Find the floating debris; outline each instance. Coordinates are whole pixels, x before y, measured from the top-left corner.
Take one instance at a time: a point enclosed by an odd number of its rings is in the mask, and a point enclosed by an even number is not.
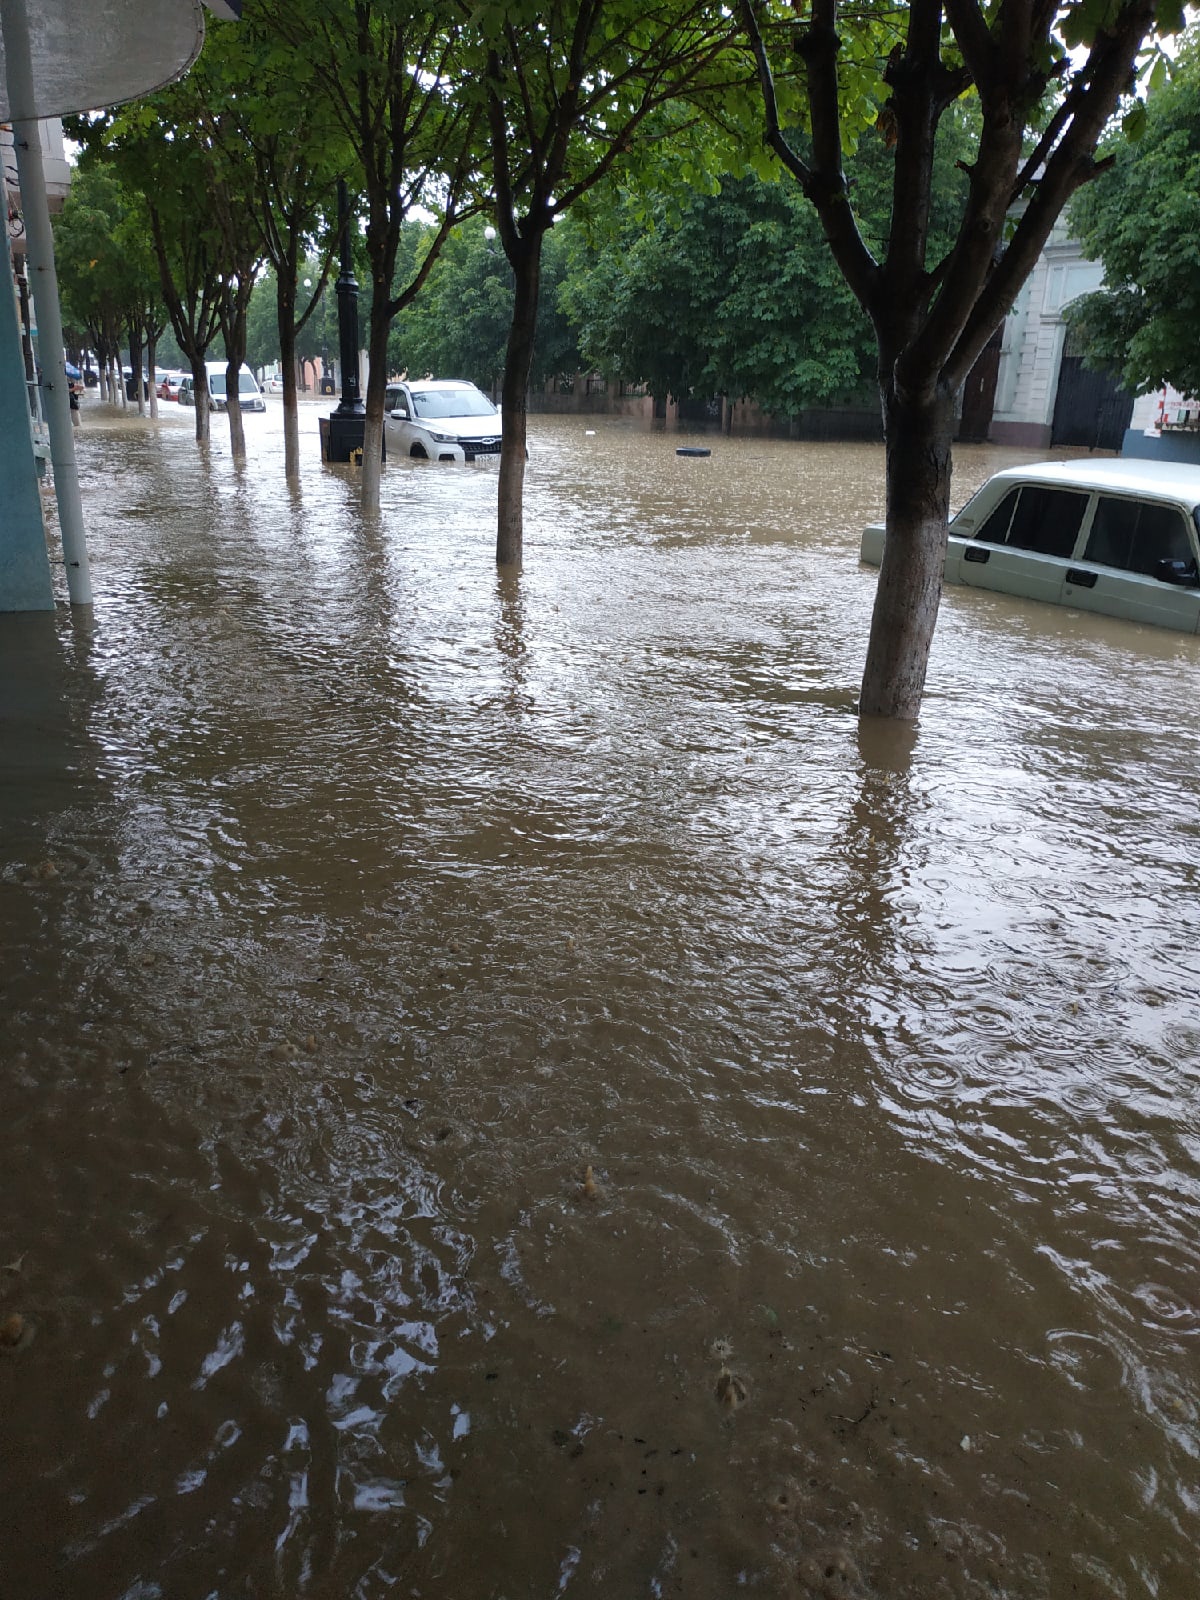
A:
[[[306,1037],[304,1043],[305,1050],[309,1053],[316,1053],[320,1047],[320,1042],[315,1034],[310,1033]]]
[[[593,1167],[589,1164],[586,1168],[581,1190],[583,1198],[590,1200],[598,1199],[599,1189],[595,1177]]]
[[[960,1449],[965,1452],[970,1452],[972,1449],[972,1441],[969,1435],[964,1435],[960,1441]]]
[[[28,1342],[29,1330],[24,1318],[19,1313],[11,1313],[0,1325],[0,1351],[13,1352]]]
[[[275,1043],[271,1048],[270,1054],[274,1058],[280,1060],[292,1059],[297,1056],[298,1050],[296,1046],[291,1040],[283,1039]]]
[[[725,1368],[733,1357],[734,1349],[732,1341],[724,1337],[717,1337],[712,1341],[709,1354]]]
[[[11,1262],[4,1264],[0,1270],[8,1273],[17,1274],[21,1273],[23,1269],[23,1264],[26,1258],[27,1252],[23,1252],[22,1254],[14,1258]]]
[[[726,1368],[719,1375],[715,1388],[715,1398],[726,1408],[732,1410],[742,1405],[748,1399],[748,1391],[745,1382]]]

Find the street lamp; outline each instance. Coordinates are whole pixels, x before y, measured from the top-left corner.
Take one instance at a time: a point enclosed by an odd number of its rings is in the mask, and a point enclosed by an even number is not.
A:
[[[329,417],[320,419],[320,433],[323,459],[333,462],[349,462],[357,450],[361,461],[365,427],[365,408],[360,392],[358,372],[359,337],[357,303],[359,286],[354,278],[350,239],[350,212],[345,179],[338,179],[338,199],[341,269],[336,285],[342,396],[339,405]]]

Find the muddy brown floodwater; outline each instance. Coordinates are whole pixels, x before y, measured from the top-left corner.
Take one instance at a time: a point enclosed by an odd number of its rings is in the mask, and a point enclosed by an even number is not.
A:
[[[915,737],[860,730],[853,714],[875,577],[857,564],[858,529],[882,504],[878,449],[712,439],[709,459],[677,458],[679,437],[604,419],[533,420],[524,577],[499,582],[493,562],[494,472],[389,464],[378,520],[356,509],[351,471],[319,465],[315,405],[303,408],[305,476],[285,486],[276,397],[236,471],[220,433],[198,453],[187,414],[127,425],[86,408],[79,446],[96,586],[95,618],[0,618],[0,927],[3,991],[0,1091],[0,1594],[8,1600],[164,1600],[791,1596],[883,1600],[1195,1597],[1200,1512],[1199,640],[959,589],[945,596],[923,720]],[[960,451],[956,500],[1014,453]]]

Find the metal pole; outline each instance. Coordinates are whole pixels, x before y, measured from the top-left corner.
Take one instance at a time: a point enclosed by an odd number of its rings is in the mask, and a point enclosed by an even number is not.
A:
[[[75,455],[68,380],[66,376],[61,312],[54,263],[53,242],[34,96],[31,47],[25,0],[0,0],[0,18],[5,50],[7,86],[33,296],[36,309],[44,409],[49,426],[51,458],[70,602],[90,606],[92,594]]]
[[[336,286],[342,390],[341,401],[333,414],[337,416],[365,416],[365,407],[360,395],[359,368],[358,284],[354,277],[350,237],[350,218],[347,188],[344,179],[338,179],[338,194],[341,270]]]

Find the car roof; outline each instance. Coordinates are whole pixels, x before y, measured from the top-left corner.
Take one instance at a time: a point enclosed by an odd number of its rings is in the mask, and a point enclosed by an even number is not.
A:
[[[1030,480],[1073,488],[1143,494],[1193,505],[1200,504],[1200,464],[1123,457],[1097,460],[1091,459],[1040,462],[1006,469],[996,474],[996,479],[1006,482]]]
[[[476,385],[467,380],[405,380],[405,385],[414,392],[446,391],[460,391],[466,389],[477,389]],[[398,387],[397,384],[389,387]]]

